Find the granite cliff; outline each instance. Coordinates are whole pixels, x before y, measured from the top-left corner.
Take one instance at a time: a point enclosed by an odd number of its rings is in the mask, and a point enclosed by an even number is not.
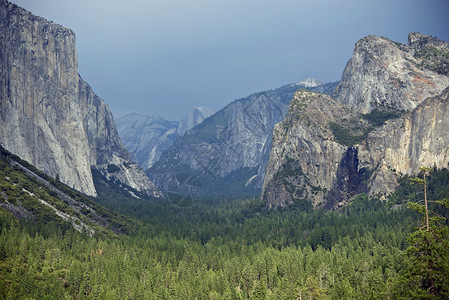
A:
[[[383,197],[394,191],[397,185],[397,178],[403,174],[413,174],[419,172],[419,168],[424,166],[429,167],[447,168],[449,164],[449,87],[440,95],[431,97],[422,102],[418,107],[411,112],[403,115],[399,118],[387,121],[384,125],[371,132],[368,136],[359,146],[359,164],[370,171],[372,175],[369,180],[368,189],[371,195]]]
[[[349,61],[343,73],[341,82],[334,92],[333,97],[337,100],[350,106],[360,113],[369,113],[377,108],[410,111],[427,98],[441,93],[449,84],[448,70],[449,62],[449,44],[434,37],[427,36],[417,33],[409,33],[409,45],[401,44],[382,37],[368,36],[360,40],[356,43],[352,57]]]
[[[211,110],[205,107],[192,107],[186,117],[180,121],[169,121],[159,117],[149,116],[133,113],[117,118],[117,128],[120,136],[126,148],[130,153],[135,161],[145,170],[149,169],[159,158],[161,153],[170,147],[176,139],[183,135],[189,130],[199,124],[205,119],[212,114]]]
[[[75,34],[71,30],[38,17],[7,1],[0,0],[0,143],[8,150],[20,156],[51,176],[58,176],[61,181],[78,190],[95,197],[96,192],[93,182],[91,168],[98,169],[103,175],[151,195],[160,194],[136,163],[132,162],[118,135],[112,115],[107,105],[95,94],[87,83],[78,75],[78,64],[75,43]]]
[[[343,206],[354,196],[362,192],[383,198],[394,190],[400,176],[417,172],[423,166],[447,167],[449,162],[449,139],[447,128],[449,81],[447,70],[447,59],[449,55],[449,48],[446,42],[417,33],[410,33],[408,45],[403,45],[384,38],[369,36],[357,42],[353,56],[347,65],[339,85],[333,93],[334,100],[328,96],[300,91],[295,94],[285,120],[275,126],[272,146],[261,197],[269,208],[311,202],[314,207],[333,209]]]
[[[286,85],[277,89],[256,93],[244,98],[236,100],[208,118],[178,139],[165,151],[161,154],[160,158],[147,172],[151,180],[162,190],[167,191],[169,185],[179,174],[187,174],[201,182],[203,196],[236,197],[259,195],[262,185],[270,149],[274,125],[283,119],[288,109],[289,102],[297,89],[305,88],[331,94],[337,83],[325,84],[312,80]]]
[[[350,147],[347,143],[340,141],[334,128],[350,128],[354,134],[362,136],[370,124],[358,114],[353,112],[349,107],[334,100],[327,95],[302,90],[295,93],[284,121],[276,124],[273,134],[273,146],[271,150],[263,186],[262,197],[269,208],[286,206],[311,200],[313,207],[325,207],[328,202],[328,195],[337,179],[337,173],[342,168],[340,162]],[[356,128],[353,124],[358,124]]]

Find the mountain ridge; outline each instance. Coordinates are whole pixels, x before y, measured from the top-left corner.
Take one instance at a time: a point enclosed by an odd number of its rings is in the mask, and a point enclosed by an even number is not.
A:
[[[449,84],[449,73],[440,74],[424,65],[424,58],[418,54],[422,48],[424,41],[432,41],[429,43],[438,43],[445,46],[446,52],[434,61],[440,61],[446,54],[449,58],[449,49],[447,43],[436,38],[424,38],[423,34],[409,33],[409,45],[401,44],[386,38],[370,35],[359,40],[354,47],[353,56],[348,62],[342,75],[342,80],[332,95],[335,99],[352,107],[361,113],[369,113],[375,109],[389,109],[410,111],[427,98],[441,93]]]
[[[19,155],[53,177],[57,175],[62,181],[86,194],[95,196],[96,192],[92,178],[91,167],[97,168],[107,177],[115,179],[153,196],[157,196],[161,194],[136,164],[132,162],[117,133],[112,115],[107,105],[94,92],[78,73],[78,61],[75,43],[76,38],[73,31],[62,26],[38,17],[7,1],[3,0],[0,3],[0,48],[1,52],[0,69],[0,143],[10,151]]]
[[[126,148],[131,154],[134,160],[145,170],[149,169],[158,159],[161,153],[165,150],[178,138],[183,135],[189,130],[202,122],[206,118],[212,114],[211,110],[205,107],[191,107],[188,115],[180,121],[169,121],[159,116],[148,116],[141,114],[133,113],[117,118],[117,128]]]
[[[399,177],[416,173],[423,166],[447,167],[449,160],[449,138],[446,131],[449,108],[447,100],[449,93],[449,74],[434,71],[433,65],[444,66],[445,57],[449,44],[436,38],[412,32],[409,36],[410,45],[405,45],[380,37],[370,36],[363,38],[356,43],[353,55],[343,73],[342,80],[329,99],[325,95],[296,92],[284,121],[276,125],[268,165],[261,197],[269,208],[281,207],[303,202],[312,203],[315,208],[336,209],[346,205],[357,194],[366,193],[371,197],[386,198],[396,189]],[[432,56],[422,57],[419,51],[426,48],[427,41],[443,50]],[[404,83],[399,89],[397,85],[398,80]],[[340,112],[334,107],[341,107]]]
[[[151,180],[162,190],[166,192],[171,184],[179,185],[177,175],[186,174],[200,180],[204,197],[219,197],[258,196],[262,185],[269,150],[271,146],[271,136],[274,125],[281,120],[287,111],[289,103],[295,91],[303,87],[289,84],[278,88],[252,94],[247,97],[241,98],[235,100],[175,141],[167,150],[162,153],[160,158],[147,172]],[[323,92],[331,93],[337,83],[328,83],[319,86],[307,88]]]
[[[94,202],[86,196],[74,190],[57,180],[45,174],[32,165],[0,146],[0,185],[2,189],[0,193],[0,206],[16,217],[34,221],[58,222],[62,227],[68,225],[78,232],[83,233],[90,237],[104,234],[109,235],[122,234],[124,230],[129,231],[132,221],[106,209]]]

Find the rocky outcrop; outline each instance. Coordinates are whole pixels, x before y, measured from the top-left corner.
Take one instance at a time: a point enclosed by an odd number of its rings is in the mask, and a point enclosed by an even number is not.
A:
[[[159,188],[166,190],[171,180],[181,173],[189,174],[201,181],[203,191],[203,195],[223,197],[255,196],[260,193],[271,146],[273,128],[275,124],[283,119],[287,111],[289,103],[295,91],[301,88],[331,90],[335,87],[335,83],[309,87],[299,84],[287,85],[277,89],[253,94],[248,97],[236,100],[189,131],[185,135],[174,142],[172,146],[162,153],[160,159],[146,172]]]
[[[180,121],[168,121],[160,117],[147,116],[133,113],[121,117],[117,119],[117,128],[126,148],[131,154],[134,160],[145,170],[149,169],[159,158],[162,152],[169,148],[176,139],[183,135],[189,130],[202,122],[202,121],[213,113],[210,109],[203,107],[192,107],[187,117]]]
[[[261,197],[267,204],[269,208],[291,205],[296,201],[311,201],[314,207],[321,207],[327,204],[328,194],[337,178],[337,171],[343,167],[340,162],[349,147],[338,142],[330,124],[350,124],[355,123],[366,124],[363,120],[349,108],[326,95],[305,91],[298,91],[291,101],[289,110],[284,121],[276,125],[273,134],[273,146],[271,150]]]
[[[443,70],[448,66],[449,52],[448,44],[435,38],[412,32],[409,36],[409,45],[404,45],[382,37],[368,36],[360,40],[356,43],[352,57],[349,61],[343,73],[341,82],[334,92],[333,97],[337,100],[352,107],[360,113],[369,113],[375,109],[390,109],[410,111],[427,98],[441,93],[449,84],[448,72]]]
[[[187,131],[202,123],[205,119],[213,114],[213,111],[208,108],[204,107],[192,107],[189,112],[187,116],[179,122],[177,128],[176,133],[180,136],[184,135]]]
[[[382,197],[391,193],[398,185],[397,178],[404,174],[413,174],[418,173],[420,167],[430,167],[447,168],[449,164],[449,87],[441,95],[429,98],[422,103],[413,111],[397,119],[390,120],[383,126],[371,132],[366,140],[359,145],[359,164],[370,171],[372,175],[369,181],[369,194]]]
[[[4,0],[0,0],[0,143],[6,148],[52,176],[59,176],[60,180],[72,187],[94,197],[96,193],[92,178],[91,167],[100,169],[105,176],[115,178],[121,182],[136,189],[154,195],[159,193],[137,165],[132,163],[118,136],[112,115],[107,106],[78,75],[78,64],[73,31],[34,15]]]
[[[427,99],[411,112],[386,121],[384,125],[374,128],[367,118],[354,112],[349,108],[324,95],[302,92],[298,92],[293,99],[285,120],[274,127],[273,146],[271,151],[261,198],[267,203],[268,208],[282,207],[294,204],[299,201],[309,201],[316,207],[334,209],[343,206],[354,196],[360,193],[365,193],[383,199],[398,187],[398,178],[406,174],[411,175],[419,172],[419,168],[426,166],[441,168],[448,167],[449,163],[449,103],[449,87],[440,95]],[[349,135],[359,136],[359,140],[353,145],[349,145],[340,137],[339,130],[345,131]],[[352,133],[355,129],[344,124],[356,124],[362,130],[358,133]]]
[[[303,201],[309,201],[316,207],[335,209],[348,203],[352,197],[360,193],[366,193],[383,199],[397,187],[399,177],[406,174],[410,175],[418,172],[420,167],[428,166],[447,167],[449,163],[449,137],[448,133],[449,97],[449,79],[444,70],[448,44],[435,38],[413,33],[409,36],[409,47],[385,39],[371,36],[363,39],[357,43],[353,57],[346,68],[341,83],[334,93],[337,101],[323,95],[299,92],[293,98],[285,120],[276,125],[273,136],[273,143],[266,173],[262,196],[269,208],[290,205]],[[398,78],[404,85],[395,85]],[[433,54],[427,55],[428,50]]]

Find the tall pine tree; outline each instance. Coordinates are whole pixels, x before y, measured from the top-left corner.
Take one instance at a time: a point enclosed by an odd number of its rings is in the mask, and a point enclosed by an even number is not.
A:
[[[408,205],[422,216],[421,226],[411,233],[409,240],[410,246],[406,249],[405,254],[409,260],[409,267],[402,279],[401,289],[400,294],[415,299],[449,299],[449,239],[448,241],[449,228],[445,223],[446,219],[430,210],[431,204],[440,205],[449,209],[449,199],[433,201],[429,200],[427,196],[427,177],[432,169],[428,168],[421,168],[420,177],[412,179],[412,183],[422,184],[424,191],[424,200],[414,203],[412,202]]]

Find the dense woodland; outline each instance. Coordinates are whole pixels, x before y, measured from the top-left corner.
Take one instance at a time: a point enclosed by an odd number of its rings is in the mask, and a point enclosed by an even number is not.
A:
[[[19,201],[37,214],[34,218],[16,218],[4,209],[0,209],[0,299],[250,299],[449,299],[449,265],[447,221],[442,218],[448,214],[442,207],[448,202],[434,203],[449,196],[449,170],[430,170],[426,182],[430,210],[439,214],[430,214],[429,231],[423,225],[423,179],[401,178],[401,186],[388,202],[369,198],[363,194],[358,196],[344,209],[332,212],[311,209],[303,206],[268,211],[259,199],[240,199],[224,201],[198,202],[186,207],[179,207],[166,200],[130,198],[126,191],[114,190],[104,182],[95,182],[101,197],[95,200],[110,209],[103,209],[102,213],[109,218],[122,233],[114,233],[108,229],[100,230],[92,237],[74,230],[68,222],[62,221],[24,193],[22,187],[29,189],[39,188],[43,197],[57,204],[43,187],[33,187],[23,172],[2,162],[0,170],[0,184],[1,201]],[[409,208],[408,201],[414,201],[414,209]]]

